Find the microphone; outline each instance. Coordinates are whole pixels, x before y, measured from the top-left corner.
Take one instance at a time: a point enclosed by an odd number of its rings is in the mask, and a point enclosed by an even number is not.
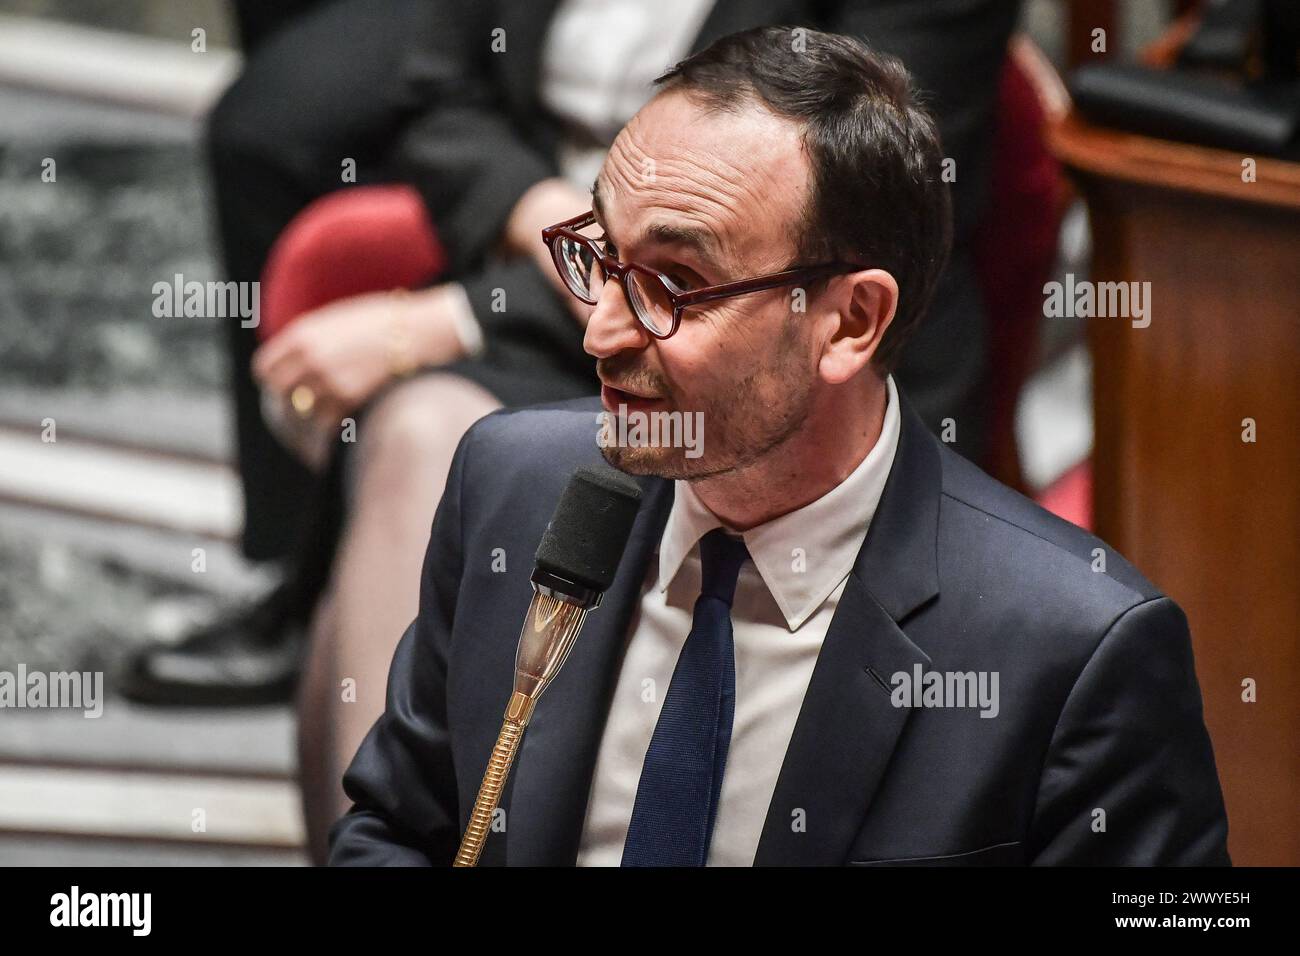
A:
[[[453,866],[476,866],[490,828],[491,820],[536,702],[564,664],[589,611],[599,606],[604,592],[611,584],[629,538],[640,505],[641,491],[636,483],[613,468],[586,466],[576,469],[560,499],[540,542],[531,579],[534,594],[520,634],[516,658],[514,689],[506,709],[502,727],[492,753]]]

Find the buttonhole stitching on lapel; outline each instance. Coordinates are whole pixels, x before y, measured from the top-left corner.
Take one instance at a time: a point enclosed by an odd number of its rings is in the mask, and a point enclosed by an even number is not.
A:
[[[888,685],[881,676],[877,673],[875,669],[870,666],[866,666],[864,670],[887,694],[892,696],[892,691]]]

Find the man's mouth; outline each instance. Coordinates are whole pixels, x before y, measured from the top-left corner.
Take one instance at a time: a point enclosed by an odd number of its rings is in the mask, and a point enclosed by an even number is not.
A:
[[[621,405],[629,411],[649,411],[666,401],[661,397],[632,391],[624,388],[620,388],[607,383],[602,383],[601,396],[602,404],[606,411],[617,414]]]

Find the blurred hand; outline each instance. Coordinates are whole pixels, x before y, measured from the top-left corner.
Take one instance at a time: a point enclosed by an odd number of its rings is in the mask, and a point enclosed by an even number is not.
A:
[[[288,403],[295,389],[305,385],[313,399],[308,417],[320,425],[336,428],[343,417],[360,407],[396,374],[402,363],[412,367],[443,365],[464,356],[464,348],[456,332],[444,286],[402,294],[371,293],[336,301],[298,318],[255,352],[252,362],[253,376],[263,387]]]
[[[558,273],[548,249],[541,239],[541,232],[543,228],[574,217],[591,208],[591,196],[560,178],[552,178],[535,183],[517,202],[507,222],[504,238],[506,252],[531,257],[542,273],[557,291],[581,326],[585,327],[594,307],[582,302],[568,290]]]

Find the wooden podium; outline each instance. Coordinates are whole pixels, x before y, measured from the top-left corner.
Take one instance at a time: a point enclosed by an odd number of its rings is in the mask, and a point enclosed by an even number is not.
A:
[[[1300,165],[1096,128],[1071,114],[1050,131],[1051,145],[1085,196],[1092,222],[1094,281],[1150,282],[1150,326],[1138,329],[1123,317],[1088,320],[1094,370],[1096,531],[1181,605],[1189,617],[1205,711],[1227,803],[1233,861],[1243,865],[1300,865]],[[1255,160],[1253,182],[1242,180],[1247,158]],[[1253,681],[1255,702],[1242,700]]]

